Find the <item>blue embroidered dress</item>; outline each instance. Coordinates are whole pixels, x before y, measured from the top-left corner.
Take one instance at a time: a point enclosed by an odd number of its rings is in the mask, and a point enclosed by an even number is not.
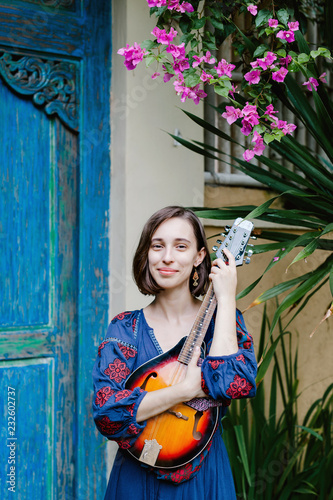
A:
[[[98,429],[104,436],[117,442],[119,447],[111,473],[105,500],[179,500],[183,499],[200,500],[211,497],[215,500],[234,500],[236,496],[228,456],[221,436],[222,426],[219,424],[210,443],[203,452],[189,463],[176,470],[152,470],[148,465],[143,465],[122,450],[130,448],[145,427],[146,422],[138,423],[136,419],[137,408],[147,392],[138,387],[131,391],[125,388],[125,383],[129,375],[140,366],[163,352],[141,309],[120,314],[113,319],[108,329],[107,336],[100,346],[93,372],[95,394],[93,405],[94,420]],[[202,388],[207,395],[223,403],[220,416],[224,415],[232,399],[254,396],[256,391],[255,381],[257,366],[253,349],[253,341],[246,329],[241,313],[237,309],[236,314],[237,335],[239,351],[229,356],[215,357],[207,356],[202,363]],[[208,353],[214,330],[214,318],[212,320],[205,337]]]

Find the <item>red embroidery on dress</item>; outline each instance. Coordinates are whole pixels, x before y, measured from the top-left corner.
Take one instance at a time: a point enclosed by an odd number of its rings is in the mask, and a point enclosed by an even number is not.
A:
[[[133,402],[133,404],[126,407],[126,409],[130,414],[132,417],[134,413],[135,402],[134,404]]]
[[[126,315],[130,315],[132,313],[130,312],[124,312],[120,313],[114,317],[114,319],[121,320],[123,320]]]
[[[97,392],[95,402],[96,405],[102,407],[114,393],[114,392],[116,392],[109,387],[107,386],[102,388]]]
[[[119,440],[115,440],[118,444],[118,446],[122,449],[127,449],[131,447],[130,438],[129,439]]]
[[[131,424],[129,427],[127,432],[132,435],[136,435],[140,432],[140,428],[139,430],[135,425],[136,424]]]
[[[206,382],[203,376],[203,374],[201,371],[201,386],[203,391],[208,395],[209,395],[209,390],[206,384]]]
[[[114,363],[110,363],[104,373],[109,376],[110,379],[116,381],[114,382],[119,383],[123,380],[127,378],[127,377],[130,373],[130,371],[124,362],[123,362],[118,358],[114,359]]]
[[[252,341],[251,340],[247,340],[249,341],[244,342],[242,346],[245,349],[251,349],[252,345]]]
[[[96,421],[96,424],[100,431],[108,435],[112,435],[118,432],[122,425],[122,423],[120,422],[111,422],[109,418],[105,416],[100,420]]]
[[[115,399],[116,402],[118,402],[123,399],[127,397],[132,394],[132,391],[128,390],[125,389],[125,390],[120,391],[116,394]]]
[[[179,483],[189,479],[191,475],[192,471],[192,464],[186,464],[184,468],[182,468],[171,474],[171,480],[177,483]]]
[[[108,342],[104,342],[99,346],[98,351],[98,356],[101,357],[101,351],[105,346]]]
[[[128,359],[131,357],[135,357],[136,355],[136,351],[133,349],[125,346],[119,343],[118,342],[118,346],[121,351],[126,359]]]
[[[225,363],[225,361],[223,360],[209,360],[209,363],[214,370],[216,370],[220,365]]]
[[[248,382],[247,382],[245,378],[241,378],[239,375],[235,375],[234,380],[230,385],[226,392],[226,394],[232,398],[233,399],[241,398],[247,396],[251,390],[253,386]]]
[[[236,360],[238,361],[242,361],[245,365],[246,364],[245,359],[243,354],[239,354],[241,355],[236,356]]]

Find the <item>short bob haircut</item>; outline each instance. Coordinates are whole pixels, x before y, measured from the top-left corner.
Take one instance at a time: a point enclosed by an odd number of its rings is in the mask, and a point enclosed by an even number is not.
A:
[[[206,293],[209,283],[209,275],[211,271],[211,260],[206,238],[203,227],[200,221],[193,211],[180,206],[168,206],[158,211],[151,216],[146,223],[143,229],[139,243],[134,256],[132,269],[134,279],[141,293],[145,295],[155,295],[164,289],[156,284],[150,272],[148,261],[148,254],[153,235],[159,226],[167,220],[177,217],[187,220],[192,226],[197,243],[197,250],[200,251],[203,246],[207,252],[201,264],[196,268],[199,276],[198,282],[198,286],[193,287],[193,276],[195,269],[193,268],[189,281],[190,291],[192,295],[197,297]]]

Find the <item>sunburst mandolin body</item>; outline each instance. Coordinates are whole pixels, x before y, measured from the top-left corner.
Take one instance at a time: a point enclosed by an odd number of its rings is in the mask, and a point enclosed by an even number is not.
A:
[[[202,411],[194,409],[185,403],[181,403],[158,415],[149,419],[145,428],[133,447],[127,451],[136,458],[154,467],[169,468],[175,468],[187,463],[204,450],[210,440],[218,422],[219,409],[215,407]],[[132,390],[138,386],[149,392],[177,384],[185,377],[187,366],[177,360],[186,339],[186,336],[172,349],[151,360],[134,371],[126,383],[126,388]],[[145,451],[146,439],[149,443],[154,440],[154,446],[158,448],[152,459],[144,457]]]

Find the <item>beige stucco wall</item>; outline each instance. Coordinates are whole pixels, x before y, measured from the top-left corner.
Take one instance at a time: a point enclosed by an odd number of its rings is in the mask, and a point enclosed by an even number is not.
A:
[[[202,105],[196,106],[193,102],[182,104],[179,97],[175,94],[172,83],[165,84],[161,80],[152,80],[151,75],[157,67],[146,69],[144,61],[133,71],[127,71],[123,63],[124,58],[116,53],[120,47],[154,37],[150,33],[154,26],[154,19],[149,19],[149,11],[146,0],[118,0],[114,3],[113,27],[112,119],[111,234],[111,260],[110,315],[114,314],[125,308],[137,308],[147,303],[147,299],[140,295],[132,283],[131,274],[131,261],[143,224],[154,211],[167,205],[178,204],[187,206],[202,205],[204,183],[202,159],[181,146],[175,146],[173,140],[166,132],[174,133],[177,128],[183,137],[202,140],[201,133],[189,120],[179,108],[187,109],[195,113],[202,113]]]

